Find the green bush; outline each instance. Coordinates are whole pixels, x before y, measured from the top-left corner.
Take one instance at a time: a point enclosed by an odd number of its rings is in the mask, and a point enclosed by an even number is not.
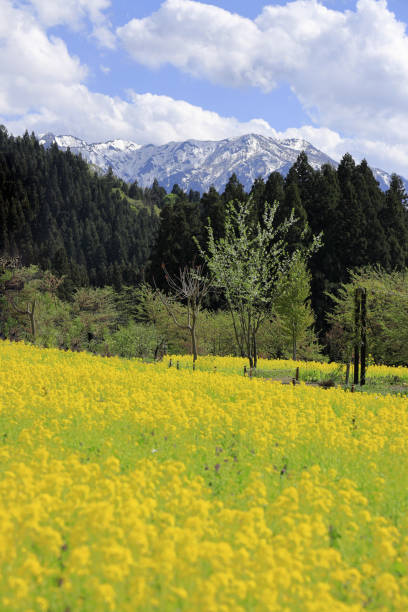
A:
[[[153,359],[155,356],[155,351],[161,344],[162,337],[153,325],[137,323],[130,321],[128,325],[120,328],[105,339],[106,344],[110,353],[116,355],[123,357],[130,358],[139,357],[137,358]]]

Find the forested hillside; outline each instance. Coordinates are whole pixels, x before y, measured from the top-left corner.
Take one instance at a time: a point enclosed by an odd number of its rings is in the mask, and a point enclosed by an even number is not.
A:
[[[291,249],[309,241],[311,235],[323,232],[323,246],[311,259],[312,285],[312,302],[317,317],[318,329],[325,327],[325,316],[332,303],[325,292],[336,290],[340,283],[347,281],[350,269],[372,264],[380,264],[385,270],[402,269],[408,264],[408,213],[406,207],[406,195],[401,179],[394,173],[388,192],[382,192],[365,160],[357,165],[350,155],[346,154],[336,170],[329,163],[316,171],[309,165],[306,154],[301,153],[285,178],[278,172],[273,172],[266,181],[257,178],[250,192],[258,220],[261,218],[265,201],[272,202],[276,200],[280,203],[277,218],[278,222],[289,216],[293,208],[298,221],[291,230],[288,239]],[[180,265],[188,264],[199,255],[193,236],[198,236],[203,245],[206,240],[206,227],[209,218],[216,237],[223,236],[226,205],[228,201],[249,198],[234,174],[221,195],[213,188],[198,201],[191,201],[176,186],[172,199],[167,198],[161,213],[161,221],[157,243],[152,254],[151,276],[160,279],[160,263],[165,262],[168,269],[174,273]]]
[[[130,193],[128,185],[109,172],[104,176],[100,176],[80,157],[67,152],[61,152],[56,145],[46,151],[33,136],[26,135],[16,138],[8,135],[4,128],[0,128],[0,252],[19,257],[24,265],[35,264],[66,276],[65,289],[88,284],[99,286],[110,284],[134,283],[140,278],[149,254],[154,233],[157,226],[161,191],[156,196],[153,190],[142,190],[134,186]]]
[[[223,236],[227,202],[253,198],[253,223],[261,219],[265,202],[280,202],[277,218],[279,223],[293,211],[298,220],[288,235],[289,246],[292,250],[308,242],[313,234],[323,233],[323,246],[310,261],[312,276],[312,304],[315,311],[318,329],[325,329],[326,315],[332,304],[326,292],[335,292],[339,284],[348,280],[350,270],[369,264],[379,264],[387,271],[402,269],[408,264],[408,217],[405,192],[400,178],[393,174],[389,190],[382,192],[365,160],[357,165],[347,153],[336,170],[329,163],[318,170],[312,168],[305,153],[301,153],[285,178],[275,171],[266,180],[256,179],[249,195],[233,174],[221,195],[213,188],[200,197],[199,192],[191,191],[187,194],[176,184],[169,195],[155,180],[151,188],[142,189],[135,183],[129,185],[110,173],[99,177],[80,156],[58,150],[56,144],[45,150],[33,136],[11,137],[3,127],[0,131],[0,254],[18,255],[24,265],[36,264],[59,275],[65,275],[64,289],[66,293],[78,286],[135,285],[143,278],[164,288],[166,284],[161,268],[163,262],[170,273],[176,273],[180,266],[201,262],[195,238],[205,247],[209,220],[216,239]]]

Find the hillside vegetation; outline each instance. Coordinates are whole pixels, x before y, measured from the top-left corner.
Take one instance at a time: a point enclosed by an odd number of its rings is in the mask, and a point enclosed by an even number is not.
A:
[[[176,184],[169,194],[156,181],[146,190],[116,178],[111,171],[100,177],[83,159],[54,145],[45,150],[32,135],[15,138],[0,128],[0,336],[16,339],[24,338],[43,345],[127,356],[156,356],[159,351],[187,352],[190,348],[188,333],[174,329],[156,308],[153,286],[169,294],[168,278],[174,278],[184,269],[204,264],[204,274],[211,277],[211,288],[202,305],[204,309],[197,326],[199,352],[243,355],[246,336],[248,358],[285,356],[315,359],[323,352],[333,359],[350,361],[353,324],[350,306],[358,283],[367,288],[369,349],[375,361],[394,365],[408,363],[404,313],[406,309],[405,272],[408,262],[408,226],[407,197],[400,178],[393,174],[388,191],[383,193],[364,159],[359,165],[346,153],[336,170],[329,163],[314,171],[303,151],[285,177],[274,171],[265,181],[257,178],[248,194],[233,174],[221,194],[211,187],[204,195],[192,190],[187,194]],[[228,226],[231,254],[225,259],[228,269],[241,262],[242,279],[234,283],[239,290],[264,267],[252,296],[251,333],[246,335],[241,297],[231,300],[231,293],[223,284],[221,269],[213,258],[222,252]],[[240,257],[234,257],[239,214],[245,214]],[[186,314],[186,299],[173,296],[177,312]],[[235,315],[241,316],[241,333],[235,333]],[[293,213],[293,218],[286,232],[279,232]],[[264,225],[271,210],[276,211],[270,225]]]
[[[123,282],[134,283],[141,278],[141,272],[148,259],[158,221],[158,209],[149,197],[149,191],[137,193],[135,198],[128,195],[128,185],[109,172],[103,176],[93,171],[82,158],[67,152],[60,152],[56,144],[46,151],[33,136],[10,137],[4,129],[0,129],[0,254],[19,256],[25,265],[35,264],[66,277],[65,293],[69,294],[76,287],[90,284],[94,286],[113,285],[120,288]]]

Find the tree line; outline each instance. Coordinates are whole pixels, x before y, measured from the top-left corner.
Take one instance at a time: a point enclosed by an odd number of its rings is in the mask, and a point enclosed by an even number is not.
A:
[[[328,328],[327,316],[334,304],[329,294],[336,292],[340,285],[349,279],[351,270],[369,265],[379,265],[386,271],[401,270],[408,265],[408,224],[407,197],[400,177],[393,173],[388,191],[382,191],[366,161],[356,164],[348,153],[344,156],[337,168],[327,164],[316,170],[309,164],[305,153],[301,153],[285,178],[279,172],[272,172],[266,180],[256,179],[250,192],[246,193],[234,174],[220,195],[213,187],[199,199],[192,199],[177,186],[165,200],[160,215],[160,223],[148,270],[148,280],[154,279],[163,289],[166,284],[160,269],[163,262],[171,273],[175,274],[179,268],[201,260],[195,236],[201,245],[208,242],[207,226],[210,221],[215,240],[224,237],[228,203],[252,200],[252,222],[261,222],[266,203],[280,203],[274,220],[278,226],[293,213],[297,221],[287,233],[286,242],[291,252],[308,244],[312,236],[322,233],[322,246],[311,258],[309,265],[312,276],[311,297],[319,332],[326,332]]]
[[[248,269],[241,269],[240,290],[253,270],[264,270],[268,275],[258,281],[263,290],[257,293],[248,326],[220,280],[217,291],[208,292],[202,304],[208,325],[213,313],[232,333],[237,331],[237,320],[241,317],[241,336],[235,332],[235,352],[256,356],[260,347],[263,354],[274,355],[297,354],[307,357],[316,352],[316,336],[299,333],[300,344],[294,334],[292,305],[298,305],[298,326],[310,331],[314,322],[321,339],[335,352],[335,327],[332,315],[347,283],[353,282],[353,271],[375,265],[385,274],[401,273],[408,265],[408,227],[407,198],[401,179],[393,174],[388,191],[382,192],[365,159],[358,165],[347,153],[336,169],[328,164],[317,170],[310,166],[305,153],[301,153],[286,177],[273,171],[266,180],[257,178],[248,194],[233,174],[221,194],[212,187],[202,195],[196,191],[185,192],[176,184],[169,195],[155,180],[151,188],[141,188],[136,182],[128,184],[114,176],[111,170],[104,176],[78,156],[59,151],[56,145],[45,151],[33,134],[15,138],[0,127],[0,256],[19,259],[26,291],[39,290],[43,303],[50,290],[44,289],[53,277],[57,283],[53,303],[58,299],[72,306],[79,296],[110,286],[110,299],[129,315],[118,315],[113,328],[118,331],[124,321],[152,325],[161,339],[153,351],[168,343],[167,333],[188,344],[188,325],[182,325],[184,332],[158,331],[155,315],[144,319],[141,295],[153,297],[142,288],[156,287],[170,302],[168,278],[177,279],[181,271],[206,266],[214,275],[217,247],[236,231],[240,221],[249,241],[240,247],[249,249]],[[13,320],[26,321],[28,334],[29,309],[41,302],[12,300],[4,283],[10,283],[9,272],[3,265],[3,312],[0,333],[4,335]],[[272,232],[284,227],[284,260],[276,256],[277,243]],[[272,299],[274,291],[274,316],[259,316],[259,304]],[[277,342],[268,344],[262,334],[272,325]],[[260,231],[266,236],[261,256],[253,245],[259,242]],[[245,220],[235,218],[233,229],[230,222],[238,212],[245,210]],[[95,345],[95,334],[88,330],[83,337]],[[321,236],[319,248],[309,250],[315,236]],[[137,313],[126,299],[131,297],[139,304]],[[75,347],[76,343],[60,340],[61,346]],[[273,272],[273,261],[286,264]],[[269,227],[267,219],[273,207],[273,223]],[[259,347],[250,347],[258,333]],[[347,336],[346,324],[337,322]],[[188,300],[175,308],[188,308]],[[38,278],[48,274],[45,284]],[[166,312],[166,300],[159,301]],[[268,259],[272,266],[262,268]],[[217,343],[215,337],[208,345]]]
[[[81,157],[59,150],[55,143],[48,151],[43,148],[33,134],[15,138],[8,135],[4,127],[0,127],[0,253],[19,257],[25,266],[36,265],[65,277],[63,289],[67,297],[76,287],[112,285],[119,288],[125,283],[135,284],[140,279],[149,256],[158,222],[159,206],[164,195],[157,183],[151,189],[143,190],[129,186],[109,172],[105,175],[98,174]]]

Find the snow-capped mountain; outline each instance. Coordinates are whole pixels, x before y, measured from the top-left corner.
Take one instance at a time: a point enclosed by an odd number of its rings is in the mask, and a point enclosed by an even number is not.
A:
[[[204,193],[212,185],[221,192],[233,172],[248,191],[257,177],[265,178],[273,171],[278,171],[285,175],[296,160],[301,151],[305,151],[312,166],[318,168],[327,163],[338,166],[334,160],[305,140],[297,139],[278,140],[270,137],[252,134],[216,141],[189,140],[182,142],[171,142],[162,146],[148,145],[142,146],[131,141],[119,140],[90,144],[73,136],[58,136],[48,133],[40,137],[40,143],[47,147],[55,142],[61,150],[69,149],[76,154],[81,154],[84,159],[106,171],[111,167],[116,175],[129,182],[137,180],[141,187],[151,186],[155,178],[168,192],[176,182],[185,190],[193,189]],[[382,189],[388,189],[391,175],[373,167],[374,174]],[[404,180],[407,189],[408,182]]]

